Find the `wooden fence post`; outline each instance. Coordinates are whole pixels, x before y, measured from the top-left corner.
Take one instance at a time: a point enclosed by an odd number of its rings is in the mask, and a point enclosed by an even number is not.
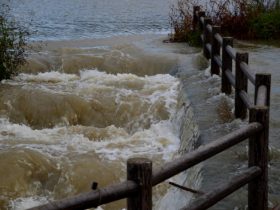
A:
[[[268,107],[257,107],[257,106],[250,109],[250,115],[249,122],[258,122],[262,124],[264,128],[260,133],[256,133],[253,137],[250,138],[249,143],[249,167],[253,166],[257,166],[261,168],[262,172],[260,176],[248,184],[248,210],[268,210],[268,150],[269,138],[268,140],[269,134],[269,111]]]
[[[204,18],[203,31],[203,52],[204,56],[208,59],[210,59],[211,55],[211,54],[207,48],[207,44],[210,44],[211,42],[211,32],[208,31],[207,26],[209,23],[211,26],[212,20],[209,18]]]
[[[221,29],[220,26],[212,26],[212,32],[211,43],[212,47],[211,60],[211,75],[215,74],[219,75],[220,71],[220,67],[219,66],[216,62],[214,58],[216,56],[220,56],[220,48],[221,48],[220,44],[216,38],[215,37],[216,34],[220,33]]]
[[[241,91],[243,91],[247,92],[248,86],[248,81],[247,77],[241,69],[240,64],[243,62],[247,64],[248,64],[248,53],[238,53],[237,51],[236,56],[236,65],[235,86],[236,84],[235,91],[235,117],[238,118],[245,119],[246,117],[247,112],[247,108],[245,104],[243,102],[240,96]]]
[[[227,54],[226,48],[228,45],[232,47],[233,45],[233,38],[231,37],[223,37],[222,54],[222,77],[221,88],[221,92],[228,94],[231,94],[232,88],[230,83],[225,73],[226,70],[232,71],[232,59],[228,53]]]
[[[202,31],[203,31],[203,24],[200,19],[201,17],[205,17],[205,12],[203,11],[199,11],[198,14],[199,30]]]
[[[193,31],[196,31],[197,30],[197,26],[198,22],[199,22],[198,17],[196,13],[200,11],[200,6],[194,6],[193,9]]]
[[[138,193],[134,194],[127,198],[127,210],[152,210],[152,163],[153,162],[148,159],[142,158],[132,158],[127,161],[127,180],[131,180],[137,183],[139,186]]]
[[[258,92],[258,90],[261,85],[265,85],[267,89],[267,95],[266,106],[270,107],[270,98],[271,82],[271,75],[269,74],[258,74],[257,72],[255,79],[255,105],[256,103]]]

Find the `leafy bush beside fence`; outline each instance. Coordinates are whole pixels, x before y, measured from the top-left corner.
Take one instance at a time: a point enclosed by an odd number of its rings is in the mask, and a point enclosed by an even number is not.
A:
[[[170,22],[173,29],[171,37],[171,41],[184,41],[188,42],[192,45],[197,45],[197,38],[193,31],[192,24],[193,6],[199,6],[206,12],[206,16],[210,17],[213,21],[213,25],[220,25],[223,34],[228,35],[229,34],[239,39],[279,39],[280,31],[280,11],[279,0],[216,0],[204,1],[204,5],[198,5],[197,0],[178,0],[175,4],[171,6],[170,15]]]
[[[29,33],[24,27],[22,27],[9,17],[9,9],[7,5],[1,5],[0,22],[0,81],[4,79],[10,79],[14,75],[18,74],[18,67],[22,65],[26,62],[25,57],[26,57],[26,53],[25,49],[27,44],[26,39]]]

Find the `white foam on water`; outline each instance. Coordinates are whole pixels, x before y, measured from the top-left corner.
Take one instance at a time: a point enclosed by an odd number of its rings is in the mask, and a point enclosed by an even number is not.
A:
[[[48,198],[44,197],[34,196],[30,197],[28,197],[18,198],[12,201],[10,201],[9,207],[14,210],[20,210],[27,209],[43,204],[41,203],[46,203],[48,202]]]
[[[78,80],[79,78],[78,76],[74,74],[70,74],[62,73],[56,71],[52,71],[50,72],[46,72],[35,74],[28,74],[22,73],[15,77],[14,80],[17,81],[35,82],[40,83],[38,82],[52,83],[67,82],[75,80]]]
[[[204,74],[206,77],[211,77],[211,67],[209,66],[205,69]]]
[[[0,131],[0,141],[10,142],[14,141],[18,142],[18,146],[25,144],[25,147],[29,147],[37,150],[41,150],[48,153],[52,150],[51,155],[55,153],[60,154],[67,153],[67,148],[71,148],[80,152],[88,151],[93,149],[99,154],[110,159],[116,159],[120,157],[124,158],[135,153],[144,153],[148,154],[153,152],[157,154],[161,153],[168,157],[169,152],[163,150],[170,150],[171,153],[175,151],[176,146],[178,143],[178,134],[174,133],[172,124],[170,120],[157,121],[153,123],[149,129],[141,129],[132,135],[125,134],[124,136],[112,136],[111,139],[102,139],[102,141],[93,141],[82,134],[69,133],[67,127],[58,127],[51,129],[47,129],[35,130],[26,125],[22,124],[11,123],[7,118],[1,118],[0,121],[1,126]],[[18,75],[13,83],[25,81],[26,85],[39,82],[41,84],[35,87],[46,90],[50,89],[48,84],[44,85],[50,81],[60,83],[70,88],[69,92],[76,92],[77,95],[84,95],[96,89],[97,86],[102,86],[102,88],[108,88],[115,94],[117,94],[115,99],[116,103],[122,103],[121,96],[134,95],[141,98],[145,101],[148,101],[151,105],[160,100],[164,100],[167,111],[171,114],[170,119],[175,114],[179,87],[179,80],[169,75],[162,74],[151,76],[140,77],[132,74],[110,74],[93,69],[94,70],[83,70],[80,74],[80,78],[76,75],[68,74],[57,72],[52,72],[40,73],[36,75],[22,74]],[[105,146],[113,143],[128,143],[127,147],[121,150],[117,148],[109,148]],[[138,148],[129,144],[130,141],[136,141],[141,146]],[[114,127],[106,127],[109,129],[121,129]],[[64,88],[58,87],[59,92]],[[69,83],[76,83],[76,85],[69,85]],[[52,86],[51,91],[56,91]],[[59,85],[54,84],[55,87]],[[162,140],[163,138],[168,140]]]
[[[126,95],[135,94],[141,98],[149,100],[152,104],[160,98],[164,98],[167,108],[171,108],[171,104],[176,104],[178,94],[179,80],[176,78],[166,74],[160,74],[152,76],[139,77],[133,74],[110,74],[103,72],[101,72],[95,69],[96,70],[85,70],[80,72],[82,82],[80,88],[94,88],[94,86],[99,85],[105,87],[113,87],[114,89],[118,89],[119,93]]]
[[[85,80],[100,78],[97,80],[95,81],[99,82],[97,81],[101,81],[103,80],[99,80],[103,78],[103,79],[107,79],[106,78],[107,73],[105,72],[98,71],[97,69],[94,69],[90,70],[86,70],[80,71],[80,77],[82,81]],[[111,76],[113,76],[112,74]]]
[[[68,131],[67,128],[61,128],[37,130],[33,130],[23,125],[9,125],[0,136],[6,138],[9,134],[18,143],[12,147],[21,148],[26,148],[35,150],[48,156],[54,158],[54,157],[61,158],[65,155],[75,152],[80,154],[92,151],[103,159],[112,160],[120,159],[125,160],[129,157],[135,155],[162,155],[164,160],[167,160],[171,158],[173,153],[177,151],[179,143],[178,134],[173,132],[171,123],[168,121],[163,121],[152,125],[150,129],[139,131],[131,135],[124,133],[124,135],[116,136],[112,134],[109,138],[103,139],[99,141],[92,141],[82,134],[73,133]],[[5,141],[1,138],[3,143],[12,143],[11,139]]]
[[[104,158],[111,160],[121,159],[125,161],[128,157],[140,155],[145,156],[162,155],[164,160],[170,160],[174,154],[178,149],[180,141],[177,133],[174,133],[173,127],[170,121],[163,121],[152,125],[150,129],[146,129],[135,133],[127,138],[120,137],[112,139],[108,141],[103,141],[94,144],[95,152]]]
[[[215,89],[211,89],[210,88],[209,93],[213,95],[214,96],[212,96],[209,98],[207,100],[208,103],[216,103],[223,99],[224,99],[230,103],[232,106],[234,103],[233,104],[234,100],[229,96],[224,93],[219,92],[219,93],[216,94],[216,93]]]
[[[160,99],[164,99],[165,103],[167,109],[173,109],[170,104],[175,104],[177,100],[179,80],[176,78],[166,74],[160,74],[152,76],[146,76],[142,77],[131,74],[111,74],[100,71],[96,69],[92,69],[90,70],[84,70],[80,71],[80,76],[73,74],[67,74],[55,71],[35,74],[20,74],[13,79],[15,80],[6,80],[2,82],[4,83],[12,85],[24,85],[23,88],[28,89],[37,89],[52,93],[67,94],[74,94],[87,99],[92,99],[92,97],[96,97],[96,93],[102,91],[106,91],[113,97],[117,96],[116,99],[120,99],[120,96],[134,95],[148,101],[152,104]]]
[[[108,98],[118,104],[124,103],[128,103],[127,97],[133,97],[140,98],[140,102],[144,101],[150,105],[148,110],[142,110],[145,112],[136,119],[148,117],[153,113],[153,105],[160,101],[164,101],[164,107],[169,114],[168,119],[151,119],[151,125],[147,128],[140,128],[130,133],[124,128],[111,125],[101,128],[96,127],[92,125],[58,125],[54,128],[34,129],[26,125],[14,123],[7,118],[0,118],[0,140],[1,144],[0,148],[14,148],[34,150],[47,157],[53,160],[55,159],[58,166],[63,164],[64,160],[74,154],[94,153],[105,163],[112,161],[118,161],[122,162],[123,168],[119,170],[124,170],[126,160],[131,157],[140,156],[158,160],[162,163],[171,160],[177,152],[180,146],[180,131],[181,131],[179,119],[185,114],[183,109],[178,108],[178,96],[180,91],[180,83],[178,79],[170,75],[162,74],[141,77],[133,74],[110,74],[94,69],[81,71],[79,76],[57,72],[40,73],[36,75],[21,74],[13,81],[4,81],[16,85],[20,85],[24,84],[23,88],[31,89],[35,88],[52,93],[58,93],[73,94],[91,100],[93,99],[98,100],[98,94],[103,96],[108,93]],[[31,197],[15,199],[12,203],[14,209],[28,208],[40,204],[47,202],[49,198],[43,197],[33,196]],[[102,137],[93,137],[86,132],[101,132],[101,130],[107,134]],[[100,94],[100,90],[105,91]]]
[[[39,130],[34,130],[28,126],[27,126],[23,124],[14,124],[10,122],[9,121],[8,119],[4,118],[0,118],[0,137],[1,135],[0,141],[4,141],[4,139],[11,141],[17,137],[19,137],[23,139],[33,139],[34,137],[43,141],[49,141],[49,137],[43,134],[43,132]],[[7,137],[16,137],[14,138],[5,138]]]

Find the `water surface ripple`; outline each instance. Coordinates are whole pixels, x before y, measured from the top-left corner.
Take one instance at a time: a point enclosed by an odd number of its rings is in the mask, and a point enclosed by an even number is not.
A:
[[[32,36],[32,40],[69,39],[77,39],[99,37],[105,37],[120,34],[135,34],[151,32],[166,33],[170,28],[168,20],[169,4],[169,0],[117,0],[58,0],[28,0],[22,1],[16,0],[12,0],[10,4],[12,9],[12,12],[16,19],[27,25],[31,28]]]

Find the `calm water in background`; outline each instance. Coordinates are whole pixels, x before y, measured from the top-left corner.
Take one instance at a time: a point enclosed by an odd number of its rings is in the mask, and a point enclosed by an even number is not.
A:
[[[16,19],[29,26],[32,32],[31,40],[36,41],[43,41],[41,49],[30,55],[28,64],[23,69],[23,73],[10,81],[4,81],[0,86],[0,161],[1,167],[0,176],[0,209],[22,209],[90,190],[91,181],[97,181],[101,187],[125,179],[125,165],[128,157],[141,156],[151,158],[154,162],[155,167],[169,161],[180,153],[186,152],[242,126],[245,122],[233,119],[230,114],[233,108],[232,96],[225,96],[219,92],[220,79],[209,75],[207,63],[202,57],[199,49],[189,47],[184,44],[162,44],[170,30],[168,20],[169,0],[121,0],[117,1],[109,0],[100,1],[96,0],[13,0],[9,3]],[[250,53],[250,65],[258,71],[272,73],[271,133],[270,192],[271,205],[280,203],[279,138],[280,76],[278,72],[280,49],[264,45],[252,45],[245,43],[236,46]],[[186,173],[173,179],[176,183],[206,191],[229,178],[227,174],[234,175],[247,166],[246,153],[246,143],[225,153]],[[156,209],[178,209],[187,203],[192,195],[170,187],[165,183],[155,189],[154,204]],[[245,209],[246,201],[246,191],[242,189],[212,209]],[[124,202],[102,206],[103,209],[122,209]]]
[[[59,1],[55,0],[41,0],[43,1],[33,0],[16,1],[12,0],[12,4],[13,12],[16,18],[27,24],[31,24],[31,29],[33,33],[32,38],[36,40],[48,40],[53,39],[57,40],[66,39],[76,39],[104,37],[121,34],[135,34],[151,32],[169,32],[169,28],[170,28],[168,20],[169,6],[169,0],[143,0],[139,1],[133,0],[121,0],[117,1],[111,0],[63,0]]]

